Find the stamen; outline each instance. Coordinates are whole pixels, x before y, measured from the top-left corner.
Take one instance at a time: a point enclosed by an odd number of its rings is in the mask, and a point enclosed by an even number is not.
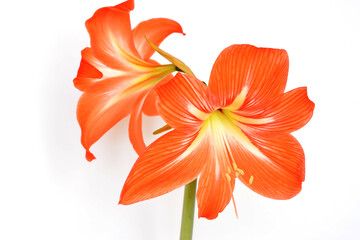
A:
[[[236,170],[238,168],[235,162],[233,162],[233,168]]]
[[[227,172],[226,175],[225,175],[228,181],[230,182],[231,181],[231,177]]]
[[[253,182],[254,176],[253,178],[252,174],[249,180],[249,181],[250,186]]]
[[[239,218],[236,205],[233,194],[232,192],[232,197],[231,195],[233,203],[236,216],[237,220]]]
[[[227,167],[228,173],[231,173],[231,168],[229,166]]]
[[[240,175],[241,173],[242,177],[244,175],[244,171],[236,166],[235,171],[235,176],[237,179]]]
[[[242,175],[244,175],[244,171],[242,169],[238,168],[235,170],[237,171]]]
[[[234,199],[233,190],[233,188],[232,190],[230,183],[231,185],[231,179],[230,175],[226,173],[226,177],[228,181],[228,185],[229,189],[231,192],[231,198],[233,203],[236,216],[237,220],[239,218],[238,215],[236,204]]]

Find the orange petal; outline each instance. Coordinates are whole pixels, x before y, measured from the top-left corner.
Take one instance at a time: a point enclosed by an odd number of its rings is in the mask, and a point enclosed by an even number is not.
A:
[[[82,52],[82,58],[81,60],[79,69],[76,77],[74,80],[74,86],[80,90],[83,91],[89,86],[98,81],[103,77],[103,74],[95,67],[97,64],[95,57],[94,58],[90,48],[85,48]]]
[[[119,203],[126,205],[132,204],[141,201],[157,197],[167,193],[188,183],[195,179],[203,168],[204,162],[210,156],[207,152],[208,146],[206,139],[196,134],[198,133],[186,135],[176,130],[174,130],[161,137],[151,144],[135,163],[123,187]]]
[[[140,23],[133,29],[133,33],[135,45],[136,48],[141,57],[146,60],[150,58],[154,54],[155,50],[151,46],[146,40],[146,38],[158,47],[164,39],[168,36],[173,33],[183,33],[182,27],[176,22],[172,20],[164,18],[154,18],[156,19],[151,19]]]
[[[210,77],[209,86],[213,93],[219,97],[221,106],[229,106],[236,100],[234,104],[234,108],[238,108],[243,105],[257,105],[263,101],[266,101],[283,93],[286,85],[289,63],[287,52],[281,49],[259,48],[249,45],[232,45],[221,52],[214,65]]]
[[[115,8],[119,9],[117,10],[129,11],[134,10],[134,0],[128,0],[124,2],[115,6]]]
[[[226,166],[216,163],[220,160],[214,158],[215,154],[211,154],[210,158],[207,158],[206,166],[201,173],[198,188],[197,197],[198,213],[198,217],[204,217],[208,219],[213,219],[217,217],[220,212],[222,212],[229,203],[232,197],[234,187],[235,183],[234,178],[228,180],[225,176],[226,176]],[[226,149],[222,149],[223,153],[225,153]]]
[[[306,125],[310,120],[313,114],[315,104],[308,98],[307,94],[307,90],[306,86],[301,88],[298,88],[285,93],[281,98],[280,104],[276,106],[268,117],[275,119],[268,124],[264,125],[264,130],[272,130],[290,133],[299,129]]]
[[[253,128],[255,131],[262,132],[262,134],[268,134],[269,136],[278,133],[290,133],[299,129],[306,125],[310,120],[313,114],[315,105],[307,96],[306,86],[301,88],[297,88],[283,94],[274,100],[271,104],[260,107],[255,106],[251,109],[239,109],[242,111],[237,111],[237,114],[249,117],[253,119],[264,119],[266,120],[264,124],[251,124],[252,120],[246,125],[250,128]]]
[[[216,99],[207,86],[197,79],[188,75],[177,73],[175,77],[167,83],[160,86],[156,89],[159,98],[158,111],[162,118],[172,127],[176,129],[188,132],[194,132],[194,129],[199,128],[202,123],[216,107]]]
[[[265,136],[247,134],[247,135],[240,136],[234,133],[228,137],[231,152],[239,172],[239,179],[247,186],[254,191],[266,197],[277,199],[288,199],[293,197],[299,193],[304,179],[304,173],[305,169],[304,162],[305,161],[303,149],[296,139],[289,134],[275,135],[271,137]]]
[[[146,148],[146,146],[144,142],[142,131],[142,110],[144,102],[146,98],[146,94],[140,94],[138,98],[134,109],[130,117],[129,126],[129,137],[134,149],[137,153],[139,156],[143,153]]]
[[[155,88],[156,90],[156,87],[160,86],[166,83],[172,79],[173,77],[173,75],[171,74],[169,75],[163,79],[158,83],[156,85],[149,93],[146,98],[143,107],[143,112],[148,116],[155,116],[159,115],[157,109],[157,104],[158,98]]]
[[[211,114],[211,115],[203,124],[200,132],[204,131],[209,137],[209,146],[211,149],[210,157],[206,159],[206,165],[200,175],[199,185],[197,194],[199,213],[199,217],[205,217],[208,219],[213,219],[217,217],[219,213],[223,211],[231,199],[235,182],[235,173],[233,167],[229,145],[226,135],[228,130],[231,134],[235,131],[239,129],[225,116],[221,110],[217,110]],[[233,128],[229,128],[229,126],[233,126]]]
[[[123,69],[129,68],[128,62],[124,57],[124,53],[136,57],[140,57],[136,51],[133,39],[130,22],[129,13],[132,9],[133,5],[133,1],[129,1],[113,7],[105,7],[97,10],[91,18],[86,21],[86,26],[90,36],[91,42],[91,48],[93,49],[95,57],[108,66],[115,69]]]
[[[158,115],[158,112],[156,107],[157,103],[157,94],[155,90],[155,88],[153,88],[149,93],[146,98],[143,107],[143,112],[148,116],[154,116]]]
[[[93,155],[90,155],[89,150],[92,144],[96,142],[99,138],[119,121],[126,116],[132,111],[138,96],[142,92],[132,92],[125,94],[121,93],[131,84],[132,78],[119,77],[119,78],[106,79],[87,88],[79,100],[77,108],[77,118],[82,131],[81,141],[83,146],[87,151],[87,158],[89,161],[93,159]]]

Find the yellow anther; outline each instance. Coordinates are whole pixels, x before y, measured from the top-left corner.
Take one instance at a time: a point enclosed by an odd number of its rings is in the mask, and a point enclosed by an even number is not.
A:
[[[231,181],[231,177],[227,172],[226,175],[225,175],[228,181],[230,182]]]
[[[240,174],[239,172],[235,172],[235,177],[238,178]]]
[[[227,167],[228,173],[231,173],[231,168],[229,166]]]
[[[234,162],[232,164],[235,171],[239,172],[241,175],[244,175],[244,171],[242,169],[238,168],[237,164]]]
[[[232,163],[234,169],[236,170],[238,168],[235,162]]]
[[[249,184],[252,184],[253,182],[254,177],[252,175],[249,180]]]
[[[237,168],[236,171],[237,171],[242,175],[244,175],[244,171],[241,169]]]

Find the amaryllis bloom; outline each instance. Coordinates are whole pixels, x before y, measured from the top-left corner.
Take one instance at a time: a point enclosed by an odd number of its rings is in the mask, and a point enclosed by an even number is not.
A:
[[[165,82],[172,77],[171,73],[176,70],[175,64],[161,65],[150,58],[155,51],[147,41],[147,39],[157,47],[168,35],[175,32],[183,33],[180,25],[173,20],[161,18],[153,19],[142,22],[133,29],[131,29],[129,13],[134,7],[134,1],[130,0],[116,6],[100,8],[86,23],[92,46],[82,51],[82,58],[77,76],[74,80],[75,87],[84,92],[78,103],[77,116],[82,132],[81,141],[86,151],[86,158],[90,161],[96,157],[88,150],[100,137],[122,119],[130,114],[129,135],[135,150],[140,154],[145,148],[142,133],[142,113],[151,116],[158,115],[155,104],[156,98],[156,92],[152,89],[161,81]]]
[[[236,178],[252,190],[264,196],[275,199],[290,199],[300,192],[304,178],[304,153],[300,144],[290,133],[304,126],[312,117],[314,104],[309,100],[305,86],[284,93],[287,77],[289,64],[287,52],[279,49],[259,48],[249,45],[233,45],[223,51],[214,64],[208,86],[195,78],[179,73],[169,82],[157,88],[159,98],[158,109],[161,116],[174,130],[168,132],[150,145],[135,163],[124,185],[119,204],[131,204],[167,193],[190,182],[199,177],[197,200],[199,217],[211,219],[216,218],[232,198]]]

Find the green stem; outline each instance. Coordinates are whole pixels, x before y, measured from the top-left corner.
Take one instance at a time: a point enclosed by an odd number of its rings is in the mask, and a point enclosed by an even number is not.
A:
[[[195,196],[197,183],[197,179],[195,179],[195,180],[185,186],[183,206],[182,219],[180,236],[180,240],[190,240],[192,239],[193,227],[194,218],[195,200]]]

